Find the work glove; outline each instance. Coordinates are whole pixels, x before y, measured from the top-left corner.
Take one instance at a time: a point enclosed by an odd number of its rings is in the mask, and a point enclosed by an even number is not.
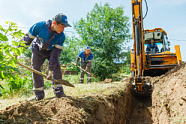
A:
[[[48,74],[46,78],[47,79],[49,80],[53,75],[53,71],[49,70]]]

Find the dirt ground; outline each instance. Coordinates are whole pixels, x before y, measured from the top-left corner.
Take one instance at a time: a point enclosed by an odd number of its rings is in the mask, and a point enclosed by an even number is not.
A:
[[[152,95],[152,118],[154,123],[157,124],[157,123],[164,124],[185,124],[186,122],[186,64],[184,64],[179,67],[177,67],[173,69],[164,75],[163,75],[159,77],[155,77],[151,79],[153,81],[154,87]]]
[[[5,110],[0,111],[0,123],[5,123],[5,124],[9,123],[30,124],[47,124],[45,123],[52,124],[65,124],[82,123],[86,123],[93,124],[91,123],[102,124],[112,124],[117,122],[121,124],[127,123],[126,122],[127,118],[128,119],[131,112],[131,102],[130,85],[128,82],[126,87],[126,85],[117,89],[113,89],[113,90],[114,92],[109,95],[105,95],[101,94],[101,92],[87,96],[81,96],[77,98],[69,97],[57,99],[58,98],[52,98],[43,100],[36,102],[32,102],[28,101],[22,102],[19,104],[7,107]]]
[[[60,99],[54,98],[47,99],[40,101],[36,102],[24,101],[19,104],[7,107],[5,110],[0,111],[0,123],[6,123],[33,124],[47,123],[50,124],[74,123],[103,124],[182,124],[186,123],[186,63],[181,66],[175,68],[168,72],[164,75],[157,77],[152,77],[151,82],[153,85],[153,92],[151,97],[136,97],[132,96],[131,91],[131,87],[129,83],[125,88],[113,88],[113,92],[109,95],[104,95],[100,92],[87,96],[86,95],[77,97],[75,98],[71,97],[61,98]],[[111,79],[110,81],[100,82],[103,83],[111,83]]]

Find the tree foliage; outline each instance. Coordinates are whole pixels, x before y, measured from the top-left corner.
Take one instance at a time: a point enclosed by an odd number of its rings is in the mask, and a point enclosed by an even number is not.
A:
[[[16,76],[11,74],[15,71],[19,72],[18,71],[17,67],[16,69],[16,64],[17,60],[14,55],[19,55],[24,52],[24,48],[17,48],[18,45],[24,46],[24,42],[19,39],[25,34],[20,30],[18,30],[18,28],[16,24],[12,22],[6,21],[8,22],[5,22],[8,27],[7,29],[3,28],[0,24],[0,80],[11,80],[11,84],[12,83],[19,78]],[[0,89],[3,88],[1,84],[0,85]]]
[[[110,75],[118,70],[114,65],[114,61],[124,59],[125,55],[125,44],[127,43],[129,36],[129,28],[128,17],[124,16],[124,11],[123,7],[118,7],[114,9],[110,7],[108,3],[107,3],[102,6],[102,5],[95,4],[94,8],[87,15],[86,19],[81,18],[81,20],[76,23],[75,24],[75,28],[79,35],[80,35],[82,42],[91,47],[93,52],[94,58],[92,66],[93,73],[100,76],[101,79],[104,79]]]
[[[76,58],[76,57],[79,53],[82,48],[81,45],[82,47],[82,45],[79,40],[80,39],[78,39],[73,36],[70,38],[71,37],[66,37],[65,42],[63,47],[62,52],[59,59],[60,61],[60,63],[64,64],[68,64],[72,62],[75,62]]]

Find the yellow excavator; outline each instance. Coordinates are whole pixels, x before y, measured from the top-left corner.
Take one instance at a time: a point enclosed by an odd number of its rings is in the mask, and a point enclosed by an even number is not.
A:
[[[149,76],[158,76],[166,72],[170,69],[180,65],[182,61],[181,56],[179,45],[175,45],[175,53],[170,52],[170,43],[168,40],[167,33],[161,28],[157,28],[150,30],[149,29],[145,30],[143,28],[143,19],[146,17],[148,10],[147,4],[146,0],[143,1],[145,1],[147,9],[145,16],[143,18],[142,11],[142,2],[143,0],[131,0],[132,8],[132,12],[133,38],[134,42],[133,47],[130,52],[131,52],[131,59],[132,87],[132,91],[134,95],[139,95],[148,96],[151,94],[152,90],[151,83],[150,84]]]

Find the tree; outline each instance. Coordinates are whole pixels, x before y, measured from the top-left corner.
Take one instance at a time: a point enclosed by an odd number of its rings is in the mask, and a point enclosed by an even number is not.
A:
[[[65,64],[70,64],[71,62],[75,62],[76,58],[76,57],[79,53],[81,48],[81,45],[78,39],[73,36],[70,38],[71,37],[66,37],[65,41],[60,57],[59,56],[60,63]]]
[[[123,7],[118,7],[114,9],[110,7],[108,3],[107,3],[102,6],[102,5],[95,4],[94,8],[87,14],[87,18],[85,19],[81,18],[81,20],[76,23],[75,24],[75,28],[79,35],[80,35],[82,42],[91,47],[93,52],[94,58],[92,65],[92,70],[95,74],[100,76],[101,79],[105,79],[107,77],[111,74],[117,72],[118,68],[114,67],[114,60],[120,60],[124,58],[125,56],[125,44],[127,43],[129,35],[129,22],[128,24],[129,17],[124,16],[124,14]]]
[[[75,66],[71,64],[71,62],[75,62],[76,61],[76,57],[82,49],[82,45],[80,40],[74,36],[70,37],[66,36],[66,37],[63,48],[61,54],[59,58],[60,63],[62,64],[66,64],[67,65],[68,63],[68,71],[69,69],[72,70],[78,70]]]

